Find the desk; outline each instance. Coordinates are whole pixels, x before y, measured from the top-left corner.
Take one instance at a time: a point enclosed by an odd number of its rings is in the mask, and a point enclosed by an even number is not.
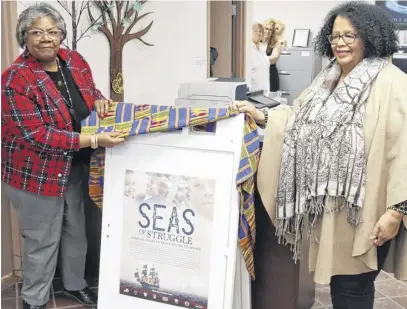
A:
[[[393,64],[399,68],[405,73],[407,74],[407,53],[397,53],[399,54],[394,54],[393,59]]]

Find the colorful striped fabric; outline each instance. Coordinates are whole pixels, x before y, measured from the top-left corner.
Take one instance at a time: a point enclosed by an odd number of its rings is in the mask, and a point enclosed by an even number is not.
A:
[[[101,120],[94,111],[82,124],[82,133],[87,134],[118,131],[123,132],[122,136],[126,137],[154,132],[173,131],[189,126],[200,126],[236,116],[237,112],[231,112],[225,108],[199,108],[175,107],[151,105],[137,105],[125,103],[115,103],[110,109],[107,117]],[[242,143],[240,164],[238,173],[236,177],[236,183],[240,198],[240,213],[238,237],[248,271],[253,279],[255,279],[253,253],[256,234],[254,204],[254,177],[258,166],[260,151],[260,142],[257,130],[257,125],[251,117],[245,116],[245,135]],[[103,201],[104,169],[105,156],[104,149],[99,149],[92,154],[90,169],[89,190],[90,196],[97,206],[101,208]]]

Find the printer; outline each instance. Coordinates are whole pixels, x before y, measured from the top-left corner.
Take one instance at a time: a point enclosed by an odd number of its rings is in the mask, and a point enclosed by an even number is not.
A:
[[[240,100],[249,100],[258,108],[273,107],[277,106],[281,103],[272,99],[265,93],[257,91],[258,92],[248,92],[248,88],[245,82],[234,79],[216,79],[214,80],[208,80],[200,82],[182,83],[179,88],[178,93],[178,97],[175,101],[175,106],[185,107],[189,107],[193,106],[205,108],[227,108],[233,101]],[[214,124],[191,129],[196,132],[196,130],[210,132],[214,133],[216,130],[216,125]],[[258,130],[261,140],[264,132],[260,127]]]
[[[269,91],[263,91],[249,92],[246,82],[233,78],[218,78],[218,79],[199,82],[185,83],[181,84],[178,93],[178,97],[175,101],[175,105],[184,107],[195,106],[206,108],[217,108],[228,107],[233,101],[240,100],[247,100],[253,103],[256,108],[269,108],[277,106],[281,103],[278,100],[271,98]]]
[[[193,106],[207,108],[227,108],[234,100],[247,100],[247,85],[243,82],[235,82],[211,80],[200,82],[182,83],[179,88],[178,93],[178,97],[175,101],[176,106],[188,107]]]

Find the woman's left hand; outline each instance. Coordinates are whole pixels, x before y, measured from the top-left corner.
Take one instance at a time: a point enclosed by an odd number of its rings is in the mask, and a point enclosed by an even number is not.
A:
[[[376,224],[374,229],[370,238],[375,241],[375,246],[382,246],[385,242],[394,238],[398,233],[401,223],[403,219],[403,214],[394,210],[388,209],[381,217]]]
[[[113,101],[109,99],[110,100],[105,100],[101,99],[103,100],[97,100],[94,102],[94,106],[97,113],[100,119],[102,119],[107,116],[108,111],[110,107],[113,103]]]

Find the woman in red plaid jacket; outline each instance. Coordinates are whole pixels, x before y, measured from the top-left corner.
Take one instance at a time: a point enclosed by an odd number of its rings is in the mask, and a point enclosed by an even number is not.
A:
[[[84,164],[88,164],[91,148],[104,147],[112,147],[123,142],[118,133],[105,133],[97,135],[85,135],[80,133],[81,120],[85,119],[95,108],[100,118],[104,117],[111,102],[106,100],[95,86],[89,65],[77,52],[60,48],[60,44],[66,37],[66,24],[58,11],[49,4],[39,3],[26,8],[19,16],[16,36],[20,46],[24,51],[2,75],[1,84],[2,95],[1,100],[1,168],[3,185],[12,204],[20,210],[20,232],[24,239],[24,278],[22,290],[23,308],[36,309],[45,308],[49,298],[49,293],[57,263],[58,250],[60,253],[62,274],[65,294],[76,299],[84,305],[92,306],[96,305],[96,297],[88,288],[84,278],[85,260],[87,249],[82,187],[84,176]]]

